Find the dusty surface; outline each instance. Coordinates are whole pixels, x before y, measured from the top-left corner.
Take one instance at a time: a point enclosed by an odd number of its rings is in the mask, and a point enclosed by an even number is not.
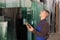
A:
[[[50,35],[48,39],[49,40],[60,40],[60,33],[54,33],[50,34]]]

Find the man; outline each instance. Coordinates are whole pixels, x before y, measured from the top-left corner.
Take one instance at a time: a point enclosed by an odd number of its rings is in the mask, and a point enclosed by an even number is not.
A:
[[[36,35],[36,40],[47,40],[48,36],[49,29],[49,25],[47,21],[46,20],[46,19],[49,15],[49,11],[47,10],[43,10],[40,14],[39,16],[41,17],[41,20],[37,26],[35,30],[31,25],[26,23],[26,26],[29,31]]]

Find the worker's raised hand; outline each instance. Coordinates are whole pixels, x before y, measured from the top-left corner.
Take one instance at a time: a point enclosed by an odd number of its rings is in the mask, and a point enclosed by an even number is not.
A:
[[[26,26],[29,31],[32,32],[34,29],[31,25],[26,23]]]

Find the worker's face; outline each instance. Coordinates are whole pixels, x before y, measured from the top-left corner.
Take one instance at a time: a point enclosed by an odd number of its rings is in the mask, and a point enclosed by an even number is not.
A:
[[[45,11],[42,11],[39,16],[42,17],[47,17],[48,15],[49,14]]]

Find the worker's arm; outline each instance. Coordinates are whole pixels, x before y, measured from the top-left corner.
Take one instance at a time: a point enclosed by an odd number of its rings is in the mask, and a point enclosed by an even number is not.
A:
[[[49,32],[49,28],[48,23],[46,23],[42,25],[42,30],[43,31],[39,32],[34,29],[32,32],[36,35],[41,36],[41,37],[46,36],[46,34]]]
[[[44,36],[48,33],[49,29],[48,23],[46,23],[42,25],[42,31],[40,32],[36,31],[30,24],[28,26],[26,23],[27,29],[31,32],[32,32],[36,35],[40,36]]]

